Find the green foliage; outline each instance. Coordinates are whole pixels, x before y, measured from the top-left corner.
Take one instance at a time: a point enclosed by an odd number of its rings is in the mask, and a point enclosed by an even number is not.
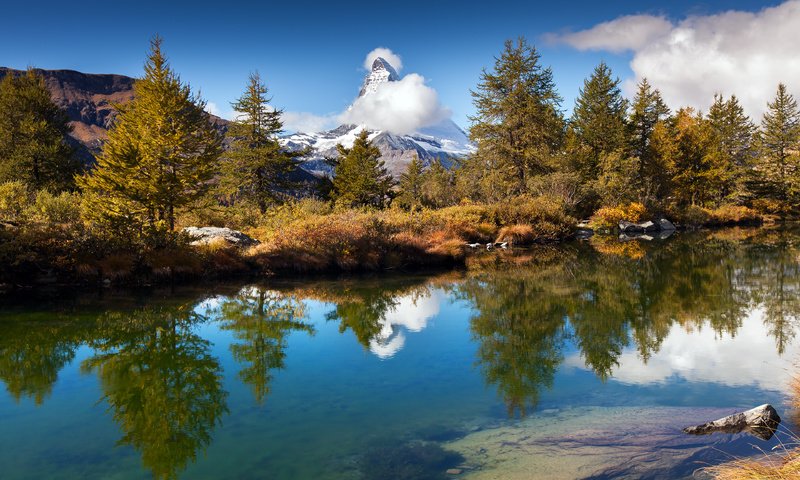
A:
[[[363,130],[355,140],[352,148],[337,147],[340,157],[336,166],[333,184],[332,199],[339,205],[350,207],[370,206],[377,207],[383,207],[389,197],[393,182],[380,158],[381,151],[368,140],[369,131]]]
[[[281,111],[270,107],[267,87],[263,84],[258,72],[250,75],[248,84],[243,94],[231,106],[240,115],[229,126],[227,134],[232,143],[224,155],[220,185],[220,192],[234,199],[241,198],[255,203],[263,214],[269,206],[280,202],[288,195],[291,184],[289,176],[298,166],[297,158],[306,152],[289,152],[278,143],[277,136],[282,132]]]
[[[399,194],[394,201],[402,207],[408,209],[415,209],[421,205],[423,200],[423,185],[424,179],[423,164],[416,155],[409,164],[406,171],[401,175],[399,185]]]
[[[760,156],[756,166],[760,174],[762,195],[786,203],[795,203],[800,196],[798,185],[800,178],[800,156],[797,152],[800,148],[800,112],[796,101],[784,84],[779,84],[774,100],[768,104],[768,110],[763,116],[759,138]]]
[[[477,115],[471,118],[470,138],[477,144],[477,152],[473,161],[477,164],[472,171],[479,174],[472,180],[473,188],[480,190],[483,198],[489,201],[526,192],[528,181],[531,177],[552,171],[553,158],[561,144],[564,130],[564,123],[560,110],[561,98],[556,91],[551,69],[540,66],[540,53],[522,37],[516,43],[509,40],[505,42],[503,51],[496,61],[493,71],[484,70],[476,90],[471,92]]]
[[[26,184],[20,181],[7,181],[0,184],[0,222],[18,222],[23,220],[23,214],[24,208],[30,200],[30,193]]]
[[[155,37],[151,42],[151,49],[145,64],[145,76],[134,85],[134,100],[127,104],[118,106],[119,111],[95,168],[90,175],[81,178],[80,186],[93,194],[95,220],[112,225],[126,224],[143,233],[146,229],[175,229],[176,210],[191,206],[208,192],[210,182],[217,170],[217,161],[221,151],[221,138],[204,109],[204,104],[169,66],[161,50],[161,38]]]
[[[664,198],[667,194],[669,186],[666,163],[668,159],[661,154],[657,145],[658,141],[653,138],[659,135],[664,136],[664,122],[670,114],[670,110],[664,102],[659,91],[652,88],[646,78],[640,82],[631,106],[631,111],[627,122],[628,136],[628,147],[631,157],[636,159],[636,174],[635,179],[639,186],[638,191],[638,199],[644,203],[652,204]]]
[[[9,73],[0,82],[0,162],[0,182],[18,180],[35,189],[47,188],[56,191],[74,189],[74,175],[80,172],[82,165],[75,157],[73,150],[67,143],[67,136],[71,131],[67,114],[53,102],[42,77],[30,68],[26,74],[19,76]]]
[[[741,203],[748,195],[746,186],[747,174],[752,169],[755,156],[754,135],[756,131],[755,126],[745,114],[743,109],[735,95],[726,100],[720,95],[716,95],[707,115],[707,120],[713,136],[713,148],[721,167],[719,180],[720,189],[717,201],[718,205],[725,202]]]
[[[614,155],[618,158],[625,158],[621,153],[625,146],[625,116],[627,108],[627,102],[622,96],[619,79],[613,79],[611,69],[602,61],[595,69],[590,77],[585,81],[577,99],[574,112],[569,125],[574,135],[573,147],[578,158],[578,169],[586,182],[594,180],[605,174],[601,161],[602,156]]]

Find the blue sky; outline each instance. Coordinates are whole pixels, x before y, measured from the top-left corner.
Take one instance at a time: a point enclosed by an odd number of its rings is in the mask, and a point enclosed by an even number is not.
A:
[[[476,86],[482,67],[491,66],[505,39],[524,35],[541,51],[543,63],[552,66],[559,91],[565,99],[565,108],[569,112],[583,80],[600,60],[605,60],[622,79],[634,79],[642,73],[631,68],[631,62],[645,46],[617,49],[595,43],[578,48],[567,41],[547,41],[547,34],[582,31],[626,15],[645,14],[678,25],[688,17],[709,18],[728,9],[754,13],[782,2],[706,1],[647,2],[643,1],[572,2],[474,1],[338,2],[334,1],[246,2],[161,1],[64,3],[44,0],[36,2],[8,2],[2,7],[3,27],[0,31],[0,65],[18,68],[33,66],[49,69],[71,69],[95,73],[119,73],[139,77],[149,38],[157,32],[164,37],[164,48],[175,70],[207,99],[223,111],[241,91],[250,71],[258,70],[270,88],[276,106],[287,111],[329,115],[341,112],[356,96],[365,71],[362,65],[366,54],[376,47],[387,47],[402,57],[404,66],[401,74],[418,73],[438,92],[440,102],[452,111],[455,122],[467,127],[466,117],[473,112],[469,90]]]

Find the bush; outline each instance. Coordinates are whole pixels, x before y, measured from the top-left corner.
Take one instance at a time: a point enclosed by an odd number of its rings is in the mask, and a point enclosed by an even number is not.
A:
[[[613,229],[618,228],[619,222],[623,220],[633,222],[639,222],[646,218],[648,212],[643,204],[637,202],[633,202],[628,204],[601,208],[595,212],[590,221],[590,225],[595,229]]]
[[[80,220],[81,214],[81,199],[80,195],[67,192],[55,195],[45,190],[38,191],[32,204],[25,210],[24,215],[28,221],[53,225],[77,224]]]
[[[14,223],[23,221],[23,216],[24,206],[28,204],[30,200],[30,193],[27,187],[23,182],[17,181],[0,183],[0,222],[12,222]]]

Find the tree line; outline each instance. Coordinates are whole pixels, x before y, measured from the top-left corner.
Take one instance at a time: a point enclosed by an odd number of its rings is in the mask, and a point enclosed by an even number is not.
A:
[[[484,69],[472,95],[475,108],[469,133],[477,149],[450,169],[435,159],[426,163],[415,157],[397,182],[390,176],[365,129],[350,148],[339,147],[332,180],[323,179],[318,194],[344,207],[440,208],[465,202],[493,203],[519,197],[551,196],[573,215],[586,217],[602,207],[640,203],[651,213],[666,213],[687,208],[717,208],[727,205],[748,206],[762,212],[787,216],[800,206],[800,109],[785,85],[781,84],[758,125],[746,115],[737,97],[717,95],[707,113],[686,106],[672,112],[657,89],[642,78],[631,101],[622,96],[620,81],[606,64],[601,62],[584,82],[570,118],[566,118],[550,67],[545,67],[536,48],[523,38],[506,42],[492,69]],[[88,168],[77,161],[67,139],[70,128],[67,115],[52,102],[43,80],[31,71],[21,76],[7,75],[0,85],[0,182],[18,181],[35,190],[80,191],[91,221],[125,234],[175,230],[178,212],[248,203],[261,213],[296,196],[297,188],[290,179],[307,151],[291,151],[279,144],[282,111],[271,107],[267,88],[258,73],[251,74],[244,93],[231,105],[238,115],[223,133],[204,110],[205,103],[172,69],[162,51],[161,37],[154,38],[132,101],[117,107],[118,112],[96,163]]]

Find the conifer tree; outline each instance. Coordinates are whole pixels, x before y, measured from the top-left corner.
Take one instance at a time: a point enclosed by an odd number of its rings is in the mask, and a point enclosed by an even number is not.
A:
[[[381,151],[368,140],[368,130],[363,130],[355,140],[352,148],[346,148],[341,145],[336,146],[340,156],[336,166],[331,196],[336,203],[352,207],[365,206],[382,207],[389,196],[393,182],[380,158]]]
[[[270,108],[267,87],[262,83],[260,75],[256,72],[250,75],[248,84],[243,95],[230,105],[240,115],[230,124],[227,135],[231,140],[230,150],[225,153],[220,184],[223,193],[247,199],[254,202],[258,206],[262,213],[266,212],[268,205],[280,202],[291,187],[289,175],[298,165],[297,159],[305,152],[291,152],[281,147],[276,137],[282,132],[281,110]]]
[[[445,167],[439,159],[433,160],[427,170],[423,173],[422,186],[422,196],[424,205],[435,208],[441,208],[455,204],[459,199],[458,195],[457,180],[456,175],[463,173],[463,165],[457,169],[451,170]],[[475,185],[469,184],[464,188],[472,193],[475,189]]]
[[[556,91],[551,69],[542,67],[538,51],[522,37],[515,42],[507,40],[500,57],[496,59],[493,71],[483,70],[477,90],[472,92],[473,100],[477,113],[471,119],[470,137],[477,145],[476,157],[481,163],[482,168],[489,171],[487,178],[498,176],[500,181],[486,183],[500,192],[486,192],[488,197],[519,194],[526,192],[529,178],[546,173],[552,169],[552,158],[563,140],[564,123],[560,110],[561,98]]]
[[[779,84],[774,101],[768,103],[768,110],[763,117],[759,139],[760,149],[760,156],[758,167],[765,189],[765,194],[786,204],[798,191],[797,182],[800,175],[798,168],[800,161],[797,154],[800,147],[800,112],[796,101],[784,84]]]
[[[0,157],[0,182],[9,181],[21,181],[33,188],[60,191],[74,188],[74,176],[81,171],[81,163],[75,158],[73,149],[67,142],[67,136],[72,130],[66,112],[54,103],[42,77],[30,68],[25,74],[17,76],[9,72],[0,83]]]
[[[666,166],[667,158],[657,155],[655,150],[652,146],[652,138],[657,125],[668,118],[670,111],[664,102],[659,91],[653,88],[644,77],[638,85],[637,92],[631,105],[631,111],[628,120],[628,145],[630,156],[636,159],[636,179],[639,186],[639,200],[644,203],[651,203],[666,197],[669,179]]]
[[[721,172],[719,197],[716,202],[720,204],[725,201],[741,202],[745,194],[745,186],[746,174],[752,165],[754,155],[753,138],[755,127],[743,109],[735,95],[726,100],[720,95],[716,95],[707,115],[707,120],[713,136],[713,144],[720,163],[722,167]]]
[[[109,133],[95,170],[81,180],[82,186],[97,197],[96,211],[105,219],[120,225],[133,223],[135,227],[162,225],[171,230],[175,227],[176,209],[189,206],[206,194],[211,180],[217,170],[217,161],[221,152],[221,136],[204,110],[205,103],[186,86],[170,67],[161,50],[162,39],[157,36],[151,42],[151,48],[144,67],[145,76],[134,84],[134,100],[118,107],[119,113]]]
[[[585,180],[595,180],[600,174],[600,163],[602,155],[620,154],[625,146],[625,138],[627,101],[623,98],[619,85],[621,80],[612,78],[612,72],[605,63],[601,62],[594,70],[591,76],[584,81],[584,87],[580,89],[575,108],[570,124],[578,149],[585,149],[585,153],[579,161],[579,168]]]
[[[424,166],[416,154],[409,164],[406,171],[401,175],[399,185],[399,194],[395,201],[402,207],[410,209],[414,209],[421,206],[422,202],[424,174]]]
[[[672,126],[672,133],[674,144],[672,148],[674,173],[672,180],[674,187],[674,195],[680,205],[704,206],[710,201],[715,199],[715,192],[720,191],[720,180],[724,175],[725,166],[714,148],[714,136],[709,124],[700,113],[696,113],[691,107],[679,109]]]

